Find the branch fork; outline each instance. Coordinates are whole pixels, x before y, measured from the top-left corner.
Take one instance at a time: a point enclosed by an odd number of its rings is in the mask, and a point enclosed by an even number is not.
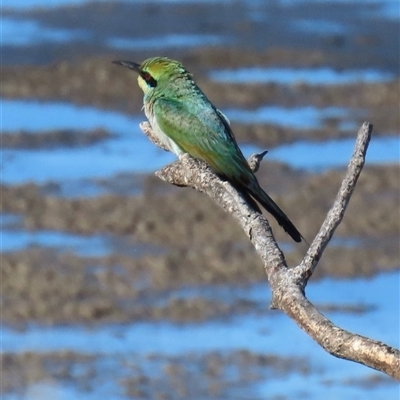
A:
[[[255,212],[229,183],[220,179],[204,162],[194,159],[187,154],[182,155],[178,161],[164,167],[155,173],[159,178],[174,185],[191,187],[208,195],[216,203],[235,218],[255,248],[263,263],[272,292],[271,308],[281,310],[296,322],[298,326],[316,341],[328,352],[334,356],[359,363],[380,371],[400,381],[400,351],[381,342],[347,331],[336,326],[318,311],[305,295],[305,288],[334,232],[341,222],[365,162],[365,158],[372,131],[372,124],[366,122],[359,128],[355,148],[337,196],[320,229],[300,264],[293,268],[288,268],[284,255],[276,243],[268,221],[262,214]],[[166,149],[154,134],[149,122],[141,122],[140,127],[149,139],[160,148]],[[266,152],[259,154],[252,154],[248,161],[253,171],[257,171]]]

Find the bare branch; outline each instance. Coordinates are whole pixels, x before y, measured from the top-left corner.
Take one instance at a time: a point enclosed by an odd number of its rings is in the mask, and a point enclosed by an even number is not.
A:
[[[252,153],[247,161],[248,161],[248,163],[253,172],[257,172],[264,157],[268,152],[268,150],[266,150],[261,153],[257,154],[258,153]]]
[[[340,358],[356,362],[383,372],[400,381],[400,354],[399,350],[380,342],[345,330],[335,325],[318,311],[314,306],[306,297],[300,285],[296,281],[295,274],[292,274],[293,279],[287,278],[283,281],[288,285],[285,287],[281,284],[275,286],[272,290],[276,292],[275,297],[279,299],[279,308],[295,321],[297,325],[318,343],[321,347],[334,356]],[[290,274],[294,271],[290,268],[287,272]]]
[[[365,122],[361,127],[358,134],[354,151],[349,163],[346,174],[344,178],[334,203],[327,215],[316,237],[312,243],[306,255],[300,265],[295,269],[300,283],[304,287],[314,271],[322,255],[334,232],[342,220],[344,214],[365,162],[365,157],[373,128],[372,124]]]
[[[178,160],[155,173],[162,179],[175,185],[191,187],[210,196],[215,203],[234,216],[253,245],[262,260],[272,292],[272,300],[271,307],[282,310],[329,353],[337,357],[360,363],[383,372],[392,377],[400,380],[400,351],[383,343],[344,330],[336,326],[318,311],[306,297],[304,291],[307,280],[314,270],[323,251],[343,217],[344,212],[361,171],[373,125],[365,122],[359,132],[355,151],[350,162],[347,172],[334,204],[304,260],[297,268],[288,269],[285,259],[274,238],[268,222],[264,216],[254,211],[229,183],[221,180],[204,162],[196,160],[185,154]],[[158,139],[154,140],[150,125],[140,125],[145,128],[147,136],[157,145]],[[254,168],[257,169],[259,162],[258,158],[264,155],[254,157]]]

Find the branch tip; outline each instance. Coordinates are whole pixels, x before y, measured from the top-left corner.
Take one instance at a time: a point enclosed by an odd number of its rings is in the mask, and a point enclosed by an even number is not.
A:
[[[261,162],[265,156],[268,152],[268,150],[266,150],[262,152],[258,154],[259,153],[252,153],[248,159],[248,163],[250,167],[253,172],[257,172],[260,166]]]

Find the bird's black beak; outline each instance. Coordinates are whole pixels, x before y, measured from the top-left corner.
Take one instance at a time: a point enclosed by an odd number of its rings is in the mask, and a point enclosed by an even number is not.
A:
[[[112,63],[126,67],[135,71],[139,73],[140,71],[140,64],[134,62],[118,60],[114,60],[116,61],[112,61]]]

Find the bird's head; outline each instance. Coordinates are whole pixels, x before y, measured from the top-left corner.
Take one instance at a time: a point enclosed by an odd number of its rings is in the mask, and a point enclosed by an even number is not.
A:
[[[165,57],[154,57],[146,60],[140,64],[129,61],[113,61],[114,64],[120,65],[126,67],[135,71],[139,74],[138,79],[138,83],[145,95],[167,83],[171,77],[188,73],[181,63],[177,61],[169,59]]]

